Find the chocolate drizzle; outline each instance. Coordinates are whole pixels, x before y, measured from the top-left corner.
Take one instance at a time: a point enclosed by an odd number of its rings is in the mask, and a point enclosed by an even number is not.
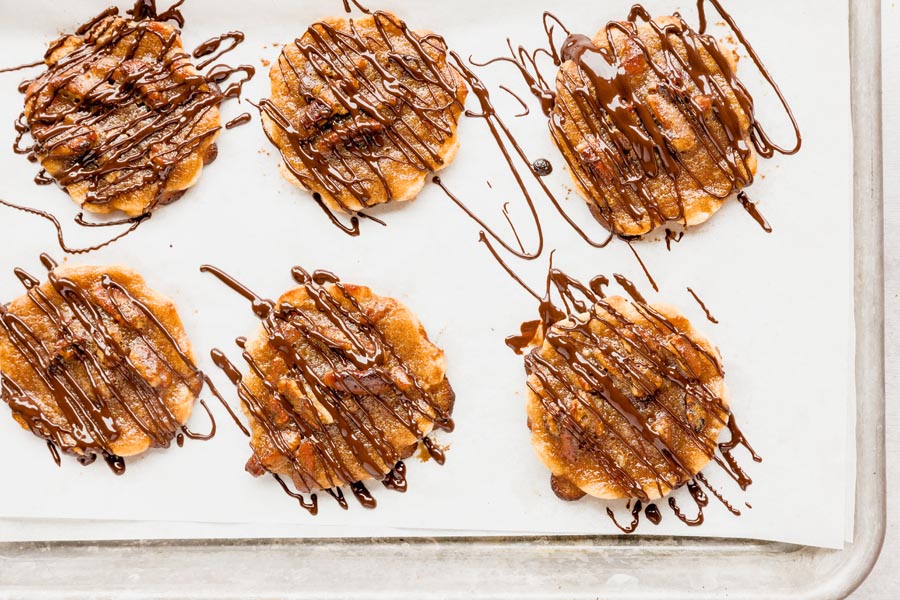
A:
[[[666,227],[665,232],[665,238],[664,238],[667,250],[667,251],[671,251],[671,243],[678,243],[682,240],[684,235],[684,231],[675,232]]]
[[[59,450],[76,456],[81,464],[90,464],[100,455],[117,475],[125,471],[125,461],[112,450],[125,431],[140,431],[154,447],[167,447],[181,433],[194,439],[209,439],[215,434],[215,421],[210,413],[211,431],[207,434],[195,434],[180,423],[171,409],[166,391],[183,388],[195,398],[203,387],[203,377],[186,351],[150,307],[117,282],[115,276],[102,274],[94,287],[88,288],[58,272],[56,263],[45,253],[40,257],[48,272],[48,283],[44,284],[18,267],[14,272],[27,291],[27,300],[40,316],[40,328],[35,329],[36,319],[19,315],[16,306],[0,306],[0,333],[20,357],[22,366],[0,374],[3,401],[8,404],[17,420],[48,443],[55,461],[59,464]],[[34,374],[17,382],[11,374],[21,367]],[[139,365],[134,353],[147,355]],[[44,398],[52,398],[52,407]]]
[[[39,157],[50,175],[88,210],[107,212],[118,209],[134,216],[178,199],[183,190],[171,186],[184,186],[182,168],[189,157],[207,152],[219,132],[217,109],[224,100],[239,95],[241,84],[253,75],[253,67],[216,65],[205,75],[198,73],[190,63],[190,55],[180,50],[179,30],[163,23],[168,20],[184,25],[178,2],[160,14],[152,0],[138,0],[126,19],[119,16],[117,8],[110,8],[80,27],[74,36],[64,36],[50,45],[45,58],[48,68],[44,73],[19,87],[26,95],[25,110],[17,121],[16,152]],[[203,66],[236,46],[244,36],[237,31],[202,44],[195,54],[200,56],[214,52],[225,38],[232,43],[205,62]],[[237,71],[245,76],[222,91],[219,84]],[[22,141],[25,134],[32,136],[33,144],[23,146]]]
[[[17,71],[44,65],[45,64],[43,60],[34,62],[20,65],[12,67],[4,68],[0,69],[0,73],[5,73]]]
[[[399,184],[405,190],[407,182],[394,179],[422,175],[443,168],[447,145],[453,139],[465,92],[455,72],[446,65],[446,46],[441,36],[413,32],[403,21],[387,12],[366,12],[365,18],[337,23],[315,22],[302,37],[285,46],[272,72],[290,97],[279,94],[259,102],[267,136],[280,150],[287,170],[304,187],[320,194],[333,207],[352,214],[381,202],[393,201]]]
[[[229,121],[225,125],[226,129],[231,129],[247,123],[251,121],[252,117],[249,113],[243,113]]]
[[[128,224],[129,226],[126,230],[103,242],[92,246],[81,248],[71,248],[66,244],[61,224],[53,214],[41,210],[10,203],[0,198],[0,205],[37,216],[50,222],[55,228],[60,249],[69,254],[85,254],[102,248],[112,244],[133,232],[144,222],[150,218],[151,214],[147,213],[122,220],[105,223],[93,223],[84,221],[81,212],[76,217],[75,223],[84,227],[103,227],[117,225]]]
[[[225,54],[235,49],[245,38],[243,32],[237,31],[233,31],[216,36],[202,43],[193,51],[192,56],[195,58],[206,58],[195,66],[198,69],[203,69]],[[223,43],[227,43],[223,49]]]
[[[699,305],[703,311],[708,321],[718,325],[719,322],[710,312],[703,301],[700,298],[689,286],[686,289]]]
[[[244,376],[219,349],[212,352],[213,361],[236,387],[243,406],[255,426],[254,455],[248,463],[248,470],[257,476],[269,471],[271,464],[284,464],[296,487],[304,493],[323,488],[339,502],[344,498],[339,486],[347,484],[363,507],[372,508],[376,504],[359,475],[360,469],[392,490],[405,491],[405,467],[402,462],[410,451],[395,444],[397,430],[424,442],[437,462],[443,464],[443,452],[425,437],[432,427],[451,431],[452,392],[446,382],[434,388],[421,382],[383,331],[375,323],[347,286],[327,271],[308,272],[295,266],[291,273],[312,305],[294,306],[283,300],[279,303],[264,299],[215,267],[205,265],[200,270],[211,274],[250,302],[252,311],[263,323],[265,350],[249,348],[245,340],[237,340],[252,377]],[[283,373],[271,370],[275,364],[283,365]]]
[[[545,12],[543,22],[548,45],[532,51],[508,43],[509,55],[484,62],[480,66],[501,62],[514,65],[549,118],[550,132],[562,152],[596,219],[613,234],[628,236],[639,235],[671,220],[687,223],[685,186],[721,201],[753,183],[754,152],[767,159],[776,153],[794,154],[803,142],[792,111],[772,77],[739,28],[717,0],[697,0],[700,28],[694,31],[680,15],[654,20],[640,4],[632,8],[626,21],[609,22],[594,41],[583,35],[571,32],[553,15]],[[797,143],[786,149],[774,143],[756,117],[752,96],[734,72],[726,52],[706,30],[706,2],[721,15],[779,99],[793,127]],[[548,58],[560,71],[555,90],[541,73],[539,59]],[[554,37],[558,28],[567,35],[560,45]],[[646,83],[644,72],[654,81]]]
[[[746,441],[716,383],[724,374],[718,355],[686,333],[680,317],[674,321],[646,301],[631,281],[618,274],[614,278],[633,300],[606,297],[607,277],[597,276],[586,285],[552,266],[552,257],[543,295],[534,291],[499,256],[483,233],[481,239],[505,271],[539,303],[539,319],[523,323],[520,334],[507,338],[507,344],[518,353],[533,347],[525,358],[528,385],[545,416],[554,424],[546,431],[555,433],[564,462],[598,470],[611,489],[644,503],[686,485],[700,515],[687,518],[670,498],[670,505],[681,520],[690,525],[701,524],[705,496],[697,481],[706,486],[733,514],[740,514],[719,492],[711,488],[697,466],[712,460],[745,490],[751,481],[732,454],[734,449],[742,445],[757,463],[760,459]],[[636,529],[641,507],[632,510],[633,524],[624,527],[616,521],[611,508],[606,510],[618,528],[627,533]],[[555,474],[554,488],[572,488],[575,484]],[[731,440],[717,444],[715,437],[723,427],[730,430]],[[655,504],[646,515],[655,524],[662,519]],[[535,432],[534,415],[530,412],[529,427]]]
[[[755,203],[751,201],[748,195],[743,191],[738,193],[737,198],[743,208],[757,223],[766,233],[772,233],[773,230],[771,226],[765,218],[759,211]]]

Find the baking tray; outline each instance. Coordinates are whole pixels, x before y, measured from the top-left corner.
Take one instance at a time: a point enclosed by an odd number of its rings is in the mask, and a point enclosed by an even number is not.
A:
[[[851,593],[868,575],[880,552],[885,530],[882,171],[880,0],[849,0],[854,175],[855,302],[857,414],[855,540],[840,551],[774,543],[720,539],[602,536],[408,539],[398,538],[246,540],[210,540],[0,543],[0,598],[64,600],[70,598],[261,598],[567,598],[841,598]]]

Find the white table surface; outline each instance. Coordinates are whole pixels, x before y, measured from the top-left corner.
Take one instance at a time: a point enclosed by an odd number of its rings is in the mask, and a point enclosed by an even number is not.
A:
[[[900,145],[900,32],[900,8],[895,0],[882,0],[883,25],[882,40],[884,53],[883,66],[884,171],[885,289],[886,331],[886,405],[888,527],[884,548],[873,572],[853,596],[853,600],[882,599],[894,599],[900,597],[900,513],[892,509],[891,491],[900,484],[900,395],[897,391],[900,384],[900,153],[897,149]]]

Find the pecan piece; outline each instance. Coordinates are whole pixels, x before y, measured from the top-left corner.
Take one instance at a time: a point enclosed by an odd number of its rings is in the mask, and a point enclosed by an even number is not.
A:
[[[370,369],[365,371],[332,371],[325,374],[323,381],[328,387],[337,391],[343,392],[358,396],[387,394],[393,390],[390,380],[382,371],[375,369]]]

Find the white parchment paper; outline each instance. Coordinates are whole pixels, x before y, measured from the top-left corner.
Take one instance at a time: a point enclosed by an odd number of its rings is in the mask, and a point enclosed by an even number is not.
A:
[[[252,332],[256,322],[246,303],[197,268],[207,261],[225,269],[264,296],[275,297],[291,285],[289,267],[325,268],[407,303],[418,314],[434,340],[446,350],[451,381],[457,393],[456,431],[439,439],[450,446],[446,466],[409,460],[409,491],[402,495],[371,485],[380,506],[371,512],[353,503],[346,513],[324,496],[316,518],[299,509],[270,478],[254,479],[242,470],[249,453],[247,442],[218,407],[219,434],[212,440],[130,459],[125,477],[117,478],[100,463],[85,469],[67,457],[57,469],[42,442],[17,426],[0,406],[0,455],[5,457],[0,498],[0,539],[203,537],[497,533],[617,533],[599,500],[562,503],[550,491],[548,473],[532,452],[525,423],[523,362],[503,345],[503,338],[535,314],[536,304],[510,280],[477,241],[479,228],[431,184],[413,204],[379,211],[388,227],[363,222],[363,236],[351,239],[332,227],[307,193],[292,188],[278,175],[278,152],[267,144],[252,106],[231,104],[225,108],[225,121],[246,109],[254,113],[253,123],[222,133],[219,156],[184,199],[159,211],[132,236],[102,251],[69,260],[85,263],[124,263],[141,271],[152,286],[176,300],[200,361],[234,402],[234,395],[207,356],[213,346],[235,353],[232,338]],[[775,230],[767,236],[734,201],[668,251],[659,238],[635,244],[661,290],[654,295],[626,244],[592,250],[539,198],[548,251],[534,263],[510,262],[533,285],[540,286],[551,248],[556,265],[579,277],[620,272],[637,283],[649,300],[675,304],[721,347],[734,411],[764,463],[743,460],[755,482],[745,494],[713,467],[705,473],[744,515],[736,519],[712,498],[703,527],[687,528],[663,505],[661,525],[642,524],[638,533],[758,538],[842,548],[852,500],[849,414],[853,415],[851,322],[852,274],[850,129],[847,2],[730,1],[728,7],[769,66],[796,111],[805,143],[798,156],[762,161],[751,194]],[[248,38],[226,61],[255,64],[260,71],[244,92],[250,100],[268,95],[267,62],[314,20],[343,11],[339,0],[235,2],[192,0],[186,6],[185,46],[191,48],[217,33],[240,28]],[[385,0],[376,7],[393,10],[416,28],[439,31],[460,54],[483,60],[505,52],[505,38],[531,46],[542,43],[541,15],[549,3],[535,0],[507,3],[464,0],[437,3]],[[462,149],[442,180],[486,220],[502,226],[500,208],[506,200],[528,243],[534,241],[524,204],[484,124],[467,118],[460,128]],[[77,210],[61,190],[31,182],[37,168],[12,152],[13,120],[21,110],[20,73],[0,75],[0,195],[2,199],[52,210],[64,220],[70,244],[95,241],[108,231],[83,231],[70,222]],[[0,68],[40,58],[48,41],[103,9],[108,1],[0,0]],[[547,157],[556,168],[547,181],[567,210],[599,236],[582,200],[574,193],[540,112],[511,68],[499,66],[477,71],[494,90],[497,106],[531,158]],[[46,250],[61,258],[49,223],[0,208],[0,297],[6,302],[22,292],[11,271],[17,265],[41,275],[38,254]],[[553,11],[572,29],[591,35],[608,20],[625,17],[631,2],[581,2],[554,2]],[[757,98],[758,115],[787,144],[790,135],[775,101],[745,58],[739,71]],[[679,10],[696,23],[693,2],[647,0],[655,15]],[[530,102],[532,115],[515,119],[519,104],[494,86],[504,82]],[[685,289],[694,288],[721,324],[712,325]],[[199,411],[191,424],[202,431],[205,419]],[[612,503],[625,521],[624,503]]]

